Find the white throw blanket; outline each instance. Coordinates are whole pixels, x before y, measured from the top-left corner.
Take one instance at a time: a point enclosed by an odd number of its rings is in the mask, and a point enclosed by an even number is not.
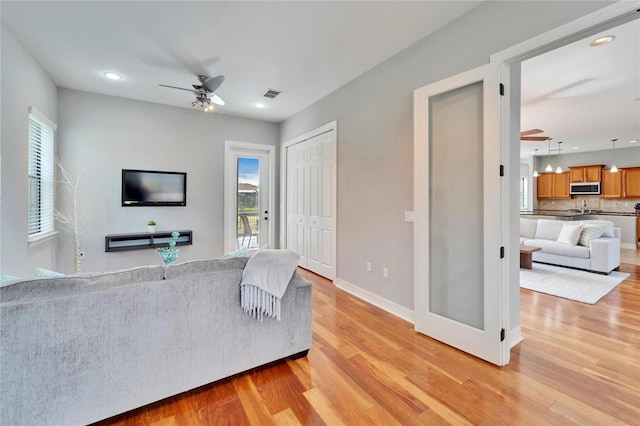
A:
[[[241,305],[244,311],[260,321],[266,316],[275,317],[279,322],[281,310],[281,300],[296,269],[299,261],[299,256],[295,252],[288,250],[261,249],[257,251],[249,258],[243,272],[243,278],[241,284]]]

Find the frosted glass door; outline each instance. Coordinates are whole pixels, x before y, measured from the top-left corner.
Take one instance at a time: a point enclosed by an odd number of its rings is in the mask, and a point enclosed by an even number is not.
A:
[[[415,90],[415,199],[416,221],[415,225],[416,255],[415,299],[416,330],[495,364],[502,365],[508,363],[508,354],[503,327],[506,308],[502,302],[500,264],[500,204],[501,200],[499,118],[500,99],[498,93],[497,70],[487,66]]]

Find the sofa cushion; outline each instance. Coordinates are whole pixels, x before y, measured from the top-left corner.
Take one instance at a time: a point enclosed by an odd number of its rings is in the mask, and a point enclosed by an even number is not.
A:
[[[23,301],[40,298],[59,297],[88,292],[137,283],[161,280],[164,269],[160,266],[144,266],[125,270],[97,273],[85,273],[56,277],[21,280],[0,288],[0,302]]]
[[[531,219],[520,218],[520,237],[530,238],[534,238],[535,236],[537,224],[537,220]]]
[[[173,265],[171,265],[167,268],[166,279],[171,279],[191,275],[202,274],[232,269],[244,269],[248,259],[248,257],[226,257],[228,258],[223,258],[189,261]]]
[[[544,239],[532,239],[526,241],[524,245],[529,246],[541,248],[541,251],[548,254],[552,254],[573,257],[588,259],[590,258],[590,249],[579,245],[573,246]],[[541,253],[535,251],[534,256],[535,258],[535,253]]]
[[[561,231],[557,239],[558,243],[568,244],[573,246],[577,245],[581,235],[584,224],[580,223],[572,223],[564,222]]]
[[[601,237],[605,231],[605,227],[601,225],[597,225],[585,224],[582,231],[578,244],[582,246],[589,247],[590,241],[597,238]]]
[[[542,239],[551,240],[555,242],[560,234],[564,221],[544,219],[538,219],[538,221],[535,235],[535,239]]]
[[[604,220],[585,220],[581,222],[584,224],[597,225],[605,226],[604,227],[604,231],[602,235],[602,236],[606,237],[613,238],[615,237],[614,228],[614,224],[612,221]]]

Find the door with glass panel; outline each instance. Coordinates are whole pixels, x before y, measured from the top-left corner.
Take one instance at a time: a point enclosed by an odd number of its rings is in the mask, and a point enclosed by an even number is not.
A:
[[[501,258],[501,197],[499,116],[500,98],[497,66],[488,65],[415,90],[414,96],[414,131],[415,285],[415,329],[420,332],[497,365],[508,364],[508,349],[505,326],[507,302],[502,293]]]
[[[271,213],[272,199],[271,168],[272,153],[268,150],[246,148],[243,143],[242,146],[230,146],[227,153],[226,205],[225,218],[226,229],[225,236],[225,251],[229,252],[241,249],[254,250],[264,247],[271,247],[272,226]]]

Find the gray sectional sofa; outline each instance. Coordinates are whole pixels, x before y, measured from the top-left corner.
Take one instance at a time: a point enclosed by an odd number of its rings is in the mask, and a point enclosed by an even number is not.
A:
[[[598,220],[570,221],[542,219],[530,219],[520,218],[520,245],[538,247],[542,249],[533,253],[533,261],[594,271],[607,274],[620,266],[620,228],[615,228],[612,221]],[[564,225],[572,225],[581,224],[585,227],[600,227],[603,231],[602,235],[587,241],[582,237],[576,245],[558,241]]]
[[[0,425],[74,425],[92,423],[285,357],[305,355],[311,344],[311,283],[294,274],[282,299],[281,321],[270,318],[260,322],[243,312],[240,305],[240,284],[247,257],[186,262],[170,266],[166,272],[160,265],[106,273],[74,275],[14,282],[0,288]]]

